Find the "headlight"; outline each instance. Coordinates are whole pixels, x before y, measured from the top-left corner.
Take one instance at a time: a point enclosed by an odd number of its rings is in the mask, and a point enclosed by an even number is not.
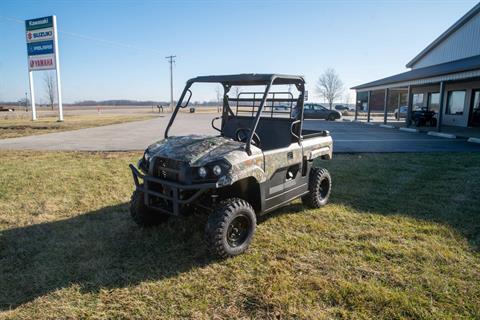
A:
[[[149,162],[151,157],[149,153],[147,152],[144,153],[144,158],[146,162]]]
[[[207,171],[205,167],[201,167],[198,169],[198,173],[201,178],[205,178],[207,175]]]
[[[214,169],[212,170],[215,176],[220,176],[222,173],[222,169],[220,165],[216,165],[212,168]]]

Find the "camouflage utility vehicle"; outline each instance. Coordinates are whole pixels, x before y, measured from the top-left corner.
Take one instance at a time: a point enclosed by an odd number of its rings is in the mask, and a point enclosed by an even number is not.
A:
[[[195,77],[187,82],[166,129],[164,139],[149,146],[138,163],[138,169],[130,164],[136,188],[131,199],[130,211],[134,221],[143,227],[162,223],[172,216],[180,215],[199,208],[209,213],[206,229],[206,238],[210,251],[222,257],[233,256],[244,252],[251,242],[256,226],[257,216],[270,212],[300,197],[307,207],[317,208],[326,204],[330,195],[331,179],[328,170],[311,166],[314,159],[332,159],[332,140],[328,131],[303,130],[304,79],[300,76],[268,74],[240,74],[235,75]],[[218,131],[218,136],[169,136],[169,131],[180,109],[187,107],[192,94],[191,87],[198,83],[217,83],[224,87],[222,116],[212,119],[211,126]],[[230,92],[239,92],[240,85],[244,91],[234,95]]]

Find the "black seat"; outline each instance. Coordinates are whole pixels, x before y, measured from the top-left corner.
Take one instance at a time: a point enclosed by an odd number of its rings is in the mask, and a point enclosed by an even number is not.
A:
[[[261,143],[260,148],[265,151],[275,149],[287,147],[292,143],[293,137],[290,130],[292,119],[272,118],[261,117],[259,121],[256,132],[260,139]],[[254,119],[251,117],[238,117],[234,118],[229,118],[225,124],[222,132],[223,136],[232,138],[236,140],[235,133],[238,128],[251,128],[251,125]]]

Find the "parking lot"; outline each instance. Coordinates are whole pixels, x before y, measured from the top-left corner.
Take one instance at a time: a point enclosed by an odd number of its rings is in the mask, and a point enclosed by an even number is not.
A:
[[[24,149],[41,150],[65,150],[108,151],[143,150],[148,145],[163,138],[164,131],[168,123],[169,115],[150,120],[125,123],[78,130],[17,138],[0,140],[0,149],[11,149],[20,150]],[[322,129],[329,130],[334,140],[334,153],[370,152],[375,153],[402,152],[469,152],[480,151],[480,145],[468,142],[464,139],[448,139],[429,136],[424,133],[412,133],[358,123],[338,121],[332,122],[321,120],[306,120],[304,126],[310,129]],[[218,133],[210,127],[211,120],[217,114],[180,114],[176,120],[171,131],[171,135],[194,134],[203,134],[212,135]]]
[[[364,123],[346,122],[331,122],[319,120],[305,120],[304,128],[322,128],[330,131],[334,141],[334,152],[339,153],[351,153],[360,152],[377,153],[400,152],[471,152],[480,151],[480,145],[468,142],[464,139],[449,139],[438,137],[430,136],[424,133],[414,133],[401,131],[397,129],[383,128],[376,125],[368,125]]]

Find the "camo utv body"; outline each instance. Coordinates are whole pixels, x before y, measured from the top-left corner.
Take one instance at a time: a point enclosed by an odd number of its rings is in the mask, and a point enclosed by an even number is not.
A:
[[[207,239],[214,252],[225,258],[245,251],[253,235],[257,216],[273,210],[299,197],[309,206],[316,207],[326,204],[330,193],[331,179],[326,169],[312,169],[312,161],[317,158],[332,159],[332,139],[327,131],[303,130],[304,79],[299,76],[247,74],[241,75],[197,77],[188,81],[166,129],[164,139],[149,146],[138,163],[138,169],[130,164],[136,186],[131,208],[133,218],[141,225],[157,224],[164,221],[171,215],[179,215],[200,207],[211,214],[206,229]],[[218,136],[204,136],[194,135],[169,137],[168,133],[180,108],[187,107],[191,94],[190,87],[197,82],[220,83],[224,89],[223,108],[222,115],[212,120],[212,127],[219,132]],[[265,85],[265,92],[244,92],[235,97],[229,97],[231,86],[254,86]],[[277,85],[294,85],[299,93],[296,98],[289,92],[275,92],[271,89]],[[215,126],[215,120],[221,121],[220,127]],[[216,230],[222,226],[225,230]]]

